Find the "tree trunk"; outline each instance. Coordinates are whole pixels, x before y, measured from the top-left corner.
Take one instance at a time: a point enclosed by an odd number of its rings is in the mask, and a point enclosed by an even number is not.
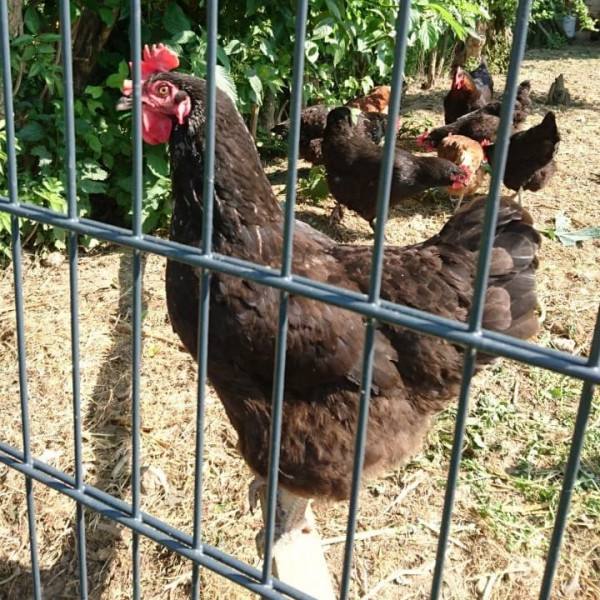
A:
[[[72,26],[73,50],[73,69],[75,94],[81,92],[89,82],[93,70],[96,65],[97,54],[104,46],[113,28],[107,26],[98,14],[84,7],[80,16]],[[118,17],[119,9],[115,8],[113,12],[116,21]]]
[[[8,0],[9,33],[10,39],[13,39],[23,34],[23,0]],[[3,90],[0,94],[0,117],[4,118],[5,114],[4,105],[4,97]],[[2,86],[0,81],[0,90],[2,90]]]
[[[275,125],[275,96],[273,92],[270,88],[266,88],[263,101],[259,115],[259,125],[264,132],[269,132]]]

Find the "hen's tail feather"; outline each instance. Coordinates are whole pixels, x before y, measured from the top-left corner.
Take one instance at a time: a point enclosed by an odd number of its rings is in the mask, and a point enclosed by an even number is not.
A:
[[[533,220],[530,214],[515,202],[506,198],[501,198],[490,265],[490,272],[483,317],[483,327],[519,338],[526,339],[535,334],[538,328],[538,321],[535,311],[537,304],[535,288],[536,282],[535,273],[538,263],[537,252],[541,243],[541,236],[532,226]],[[486,198],[481,196],[460,209],[446,224],[437,236],[440,242],[456,245],[474,252],[478,251],[481,240]]]

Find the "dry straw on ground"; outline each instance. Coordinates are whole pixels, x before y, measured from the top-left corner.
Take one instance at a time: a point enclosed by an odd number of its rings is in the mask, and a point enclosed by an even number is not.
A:
[[[446,572],[444,598],[536,599],[573,424],[581,383],[550,373],[505,361],[476,378]],[[86,481],[122,499],[129,500],[130,441],[131,293],[130,252],[107,247],[80,259],[81,386],[83,403],[84,468]],[[428,597],[436,547],[455,410],[451,407],[435,424],[421,453],[406,467],[365,485],[361,498],[351,598],[403,599]],[[163,258],[150,255],[145,262],[142,385],[142,439],[143,509],[185,531],[191,532],[195,425],[195,368],[170,329],[165,310]],[[563,140],[558,157],[560,171],[546,191],[524,195],[540,229],[553,229],[559,212],[571,218],[574,228],[599,225],[600,141],[598,123],[600,53],[597,44],[528,54],[520,74],[531,81],[535,96],[530,124],[537,123],[548,108],[543,102],[555,75],[563,72],[574,102],[556,111]],[[33,454],[49,464],[73,474],[70,340],[67,263],[45,263],[35,257],[25,256],[23,283],[25,298],[28,372]],[[600,243],[595,240],[569,249],[546,237],[541,253],[539,292],[547,314],[536,343],[586,355],[600,296]],[[246,493],[250,475],[237,453],[235,436],[216,397],[210,392],[206,418],[204,533],[208,542],[251,563],[257,564],[254,537],[260,525],[258,515],[249,514]],[[555,588],[556,598],[600,599],[600,435],[598,409],[593,412]],[[59,494],[36,483],[36,520],[45,598],[76,598],[78,590],[74,530],[75,505]],[[0,599],[25,599],[30,593],[29,558],[23,478],[12,470],[0,466]],[[88,565],[92,597],[113,600],[131,597],[131,532],[87,511]],[[19,396],[11,268],[0,273],[0,397],[2,401],[2,440],[21,447]],[[191,567],[187,562],[151,542],[142,541],[142,597],[176,599],[188,597]],[[451,214],[451,203],[440,194],[395,210],[386,230],[391,243],[409,244],[434,233]],[[315,509],[332,572],[339,581],[347,505],[317,505]],[[340,227],[332,229],[325,223],[332,203],[321,207],[299,204],[298,215],[343,241],[371,242],[369,226],[349,213]],[[444,82],[423,95],[416,85],[408,92],[405,106],[413,118],[440,123]],[[204,599],[248,598],[252,595],[206,570],[202,572]]]

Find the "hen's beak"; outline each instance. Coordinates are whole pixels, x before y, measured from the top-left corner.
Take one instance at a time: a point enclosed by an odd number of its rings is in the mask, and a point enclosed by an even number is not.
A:
[[[131,110],[133,105],[132,97],[130,96],[122,96],[118,101],[116,105],[116,110],[121,111],[127,110]]]

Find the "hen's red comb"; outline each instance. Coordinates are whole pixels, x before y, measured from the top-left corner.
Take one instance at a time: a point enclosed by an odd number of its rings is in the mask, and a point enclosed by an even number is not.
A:
[[[429,131],[425,131],[418,136],[416,140],[418,145],[421,147],[426,147],[427,145],[427,139],[429,135]]]
[[[141,80],[143,81],[155,73],[160,72],[167,72],[176,68],[179,66],[179,60],[176,54],[162,43],[152,45],[152,47],[145,45],[142,52],[141,71]],[[123,93],[130,96],[132,92],[132,80],[125,79],[123,83]],[[130,67],[132,70],[132,64],[130,61]]]
[[[147,45],[144,46],[142,55],[141,70],[141,74],[142,80],[147,78],[154,73],[159,72],[166,72],[175,69],[179,66],[179,60],[176,54],[170,49],[163,44],[154,44],[151,48]]]
[[[429,136],[429,132],[426,131],[419,135],[416,140],[417,141],[417,145],[424,148],[428,151],[433,151],[435,148],[434,144],[430,141]]]

